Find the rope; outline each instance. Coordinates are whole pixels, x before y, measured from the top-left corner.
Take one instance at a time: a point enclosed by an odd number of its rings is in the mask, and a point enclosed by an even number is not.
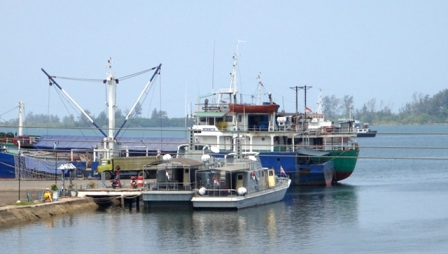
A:
[[[17,106],[12,109],[2,114],[0,114],[0,117],[18,108],[18,106]]]
[[[140,105],[143,105],[147,98],[148,98],[148,94],[152,91],[149,106],[146,108],[151,108],[151,102],[152,102],[154,97],[154,93],[155,89],[152,89],[153,85],[151,85],[147,91],[146,91],[144,96],[141,98],[141,102]],[[128,120],[127,124],[128,126],[132,124],[136,118],[136,114],[133,114]],[[126,134],[127,130],[128,129],[124,129],[117,138],[118,139],[122,137]],[[156,76],[155,77],[152,83],[155,83],[156,80],[160,74]],[[145,137],[145,130],[142,134],[141,138]],[[161,87],[161,78],[159,81]],[[155,68],[150,69],[151,70]],[[149,115],[149,112],[148,113]]]
[[[58,76],[52,76],[53,79],[59,79],[72,80],[76,81],[91,82],[101,82],[102,84],[103,80],[104,79],[95,79],[79,78],[62,77],[61,76],[57,77]]]
[[[158,67],[155,67],[145,70],[132,74],[125,76],[122,77],[118,79],[118,80],[122,81],[136,76],[143,74],[152,70],[156,69]]]

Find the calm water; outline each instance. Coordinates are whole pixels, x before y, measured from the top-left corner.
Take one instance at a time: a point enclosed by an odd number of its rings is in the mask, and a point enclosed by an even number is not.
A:
[[[2,253],[135,253],[147,252],[178,253],[182,252],[193,253],[219,252],[224,253],[332,253],[445,253],[448,248],[448,159],[448,126],[373,126],[379,133],[376,138],[359,138],[361,151],[355,173],[340,185],[331,187],[294,187],[289,190],[283,202],[237,211],[195,211],[186,208],[131,211],[114,208],[104,211],[57,217],[46,221],[0,229],[0,244]],[[397,133],[427,133],[422,135]]]

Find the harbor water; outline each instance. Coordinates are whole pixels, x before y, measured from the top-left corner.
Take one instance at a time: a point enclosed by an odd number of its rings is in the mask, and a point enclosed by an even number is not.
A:
[[[197,211],[187,207],[149,209],[144,207],[138,212],[114,207],[89,213],[73,214],[0,229],[0,245],[3,253],[179,253],[345,253],[445,253],[448,247],[448,126],[444,125],[428,126],[371,126],[379,132],[375,138],[358,138],[361,150],[355,171],[351,177],[332,187],[290,187],[283,202],[235,211]]]

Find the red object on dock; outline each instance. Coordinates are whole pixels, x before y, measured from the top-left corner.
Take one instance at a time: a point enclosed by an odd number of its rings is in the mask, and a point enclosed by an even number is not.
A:
[[[137,181],[137,186],[139,187],[143,187],[144,186],[143,181],[143,176],[138,176]]]

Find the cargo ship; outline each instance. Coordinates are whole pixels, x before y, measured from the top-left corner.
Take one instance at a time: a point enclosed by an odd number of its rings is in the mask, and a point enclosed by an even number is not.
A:
[[[355,168],[359,152],[356,129],[351,121],[335,126],[330,122],[324,120],[321,112],[312,113],[306,105],[303,112],[285,113],[269,94],[266,102],[254,104],[237,101],[238,93],[236,82],[236,76],[238,53],[238,49],[233,58],[233,65],[232,76],[229,88],[222,89],[209,95],[210,99],[204,96],[200,98],[192,115],[194,122],[191,130],[195,143],[217,148],[223,154],[234,152],[258,152],[263,167],[274,168],[278,175],[283,169],[290,177],[293,185],[326,185],[344,180],[350,176]],[[296,91],[301,88],[306,91],[308,87],[295,87]],[[259,90],[263,85],[260,78],[258,84]],[[296,110],[297,108],[297,92],[296,94]]]

